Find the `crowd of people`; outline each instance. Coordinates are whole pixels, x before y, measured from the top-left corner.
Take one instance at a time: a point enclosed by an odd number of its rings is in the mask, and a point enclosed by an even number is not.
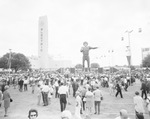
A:
[[[9,87],[9,86],[13,86],[14,89],[18,89],[20,92],[27,91],[30,86],[32,89],[31,94],[35,94],[35,90],[36,90],[37,98],[37,105],[47,106],[51,104],[51,100],[54,98],[59,98],[60,102],[60,110],[62,113],[67,110],[66,109],[67,103],[70,104],[69,99],[71,95],[75,98],[75,117],[78,119],[82,119],[82,115],[84,112],[88,116],[92,114],[96,114],[99,115],[101,111],[100,110],[100,106],[103,99],[103,95],[101,90],[99,89],[104,88],[109,88],[109,94],[117,97],[119,93],[121,98],[124,98],[122,91],[128,91],[128,87],[134,85],[135,79],[137,79],[141,81],[141,95],[140,97],[139,92],[135,92],[135,97],[133,98],[135,106],[135,114],[137,118],[138,119],[144,119],[144,109],[142,106],[145,99],[145,102],[149,112],[149,118],[150,116],[150,81],[150,77],[149,73],[137,71],[138,72],[133,72],[130,76],[128,73],[124,72],[115,73],[111,74],[105,73],[106,74],[89,73],[71,74],[69,73],[65,74],[61,74],[57,72],[52,72],[36,71],[34,72],[28,72],[16,74],[1,74],[0,79],[1,84],[0,85],[0,107],[2,104],[3,99],[4,101],[5,113],[5,117],[7,116],[7,112],[10,105],[10,101],[11,97],[8,91]],[[126,110],[122,110],[121,109],[120,114],[122,116],[126,115],[127,116],[123,119],[128,119],[127,112]],[[92,112],[92,109],[94,109],[94,112]]]

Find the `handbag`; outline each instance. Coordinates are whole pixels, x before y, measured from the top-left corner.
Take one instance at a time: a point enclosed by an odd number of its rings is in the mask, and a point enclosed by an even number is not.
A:
[[[103,100],[103,96],[101,96],[100,99]]]
[[[10,97],[10,102],[14,102],[13,101]]]

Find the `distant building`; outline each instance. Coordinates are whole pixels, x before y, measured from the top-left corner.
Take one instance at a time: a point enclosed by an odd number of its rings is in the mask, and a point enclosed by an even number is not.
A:
[[[49,68],[48,67],[48,21],[47,16],[42,16],[39,18],[38,33],[38,51],[39,63],[39,67],[43,69]]]
[[[141,49],[142,55],[142,60],[144,60],[144,58],[148,56],[149,54],[150,56],[150,48],[143,48]]]
[[[48,57],[47,68],[41,68],[39,65],[39,61],[40,59],[36,56],[32,56],[27,58],[29,59],[29,60],[31,64],[31,68],[36,69],[49,69],[54,70],[52,69],[56,70],[55,69],[63,68],[72,67],[72,62],[69,60],[60,60],[62,59],[58,60],[53,60],[52,58]]]

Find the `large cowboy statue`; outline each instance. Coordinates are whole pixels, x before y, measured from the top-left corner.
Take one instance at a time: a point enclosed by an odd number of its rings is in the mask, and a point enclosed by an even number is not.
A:
[[[85,71],[85,64],[84,66],[85,59],[87,61],[88,71],[90,71],[90,63],[89,50],[93,49],[97,49],[99,47],[92,47],[88,46],[88,42],[85,42],[84,41],[83,46],[80,51],[83,53],[82,63],[83,67],[83,71]]]

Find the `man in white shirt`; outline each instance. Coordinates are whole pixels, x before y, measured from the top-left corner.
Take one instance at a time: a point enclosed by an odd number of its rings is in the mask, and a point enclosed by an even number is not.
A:
[[[56,79],[54,84],[55,90],[55,98],[58,98],[59,97],[58,93],[59,83],[58,85],[58,80]]]
[[[28,89],[27,84],[28,86],[28,80],[26,76],[23,78],[25,78],[24,81],[24,91],[27,91]]]
[[[130,119],[128,116],[128,114],[126,110],[125,109],[121,109],[120,112],[120,116],[119,116],[114,119]]]
[[[66,100],[68,93],[68,89],[62,82],[61,85],[58,90],[60,100],[60,104],[61,112],[63,112],[65,110],[67,102],[67,98]]]
[[[134,98],[133,99],[133,100],[135,107],[136,118],[139,119],[144,119],[144,114],[143,116],[144,110],[144,102],[141,96],[140,96],[138,91],[136,91],[135,94]]]
[[[42,89],[43,99],[44,106],[47,106],[48,104],[48,96],[49,90],[50,90],[48,85],[42,85]]]
[[[93,114],[100,114],[100,109],[101,97],[103,97],[101,92],[99,88],[99,86],[95,87],[98,88],[93,92],[94,96],[94,100],[95,108],[95,113]]]

